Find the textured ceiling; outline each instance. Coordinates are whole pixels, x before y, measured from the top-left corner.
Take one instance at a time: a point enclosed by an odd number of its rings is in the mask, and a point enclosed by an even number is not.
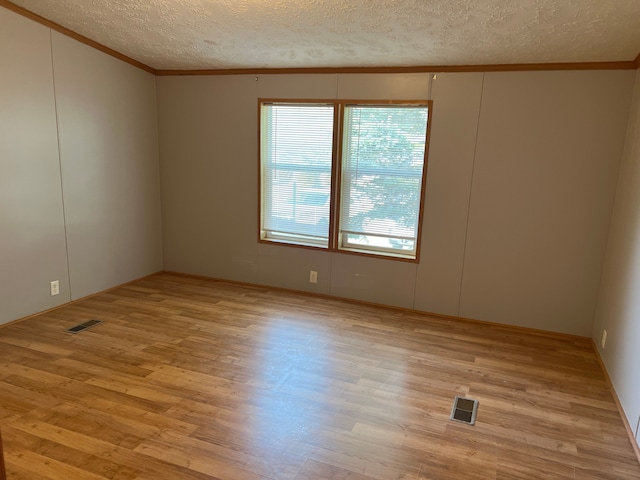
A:
[[[401,66],[622,61],[633,60],[640,51],[640,0],[10,0],[15,4],[155,69],[307,68],[312,67],[397,67]]]

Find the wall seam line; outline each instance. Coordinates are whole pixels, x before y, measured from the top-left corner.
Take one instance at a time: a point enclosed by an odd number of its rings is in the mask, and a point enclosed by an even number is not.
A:
[[[50,38],[50,51],[52,75],[52,82],[54,106],[56,125],[56,133],[58,160],[58,164],[60,176],[61,199],[64,230],[65,246],[67,273],[67,279],[69,291],[69,299],[73,300],[71,284],[70,264],[68,240],[68,228],[66,214],[64,188],[60,133],[60,124],[58,106],[58,102],[56,86],[56,77],[54,57],[54,48],[53,44],[54,40],[53,34],[53,30],[49,28]]]
[[[417,300],[417,287],[419,271],[419,263],[414,263],[414,269],[413,290],[411,308],[415,309]],[[426,97],[428,101],[432,101],[432,87],[434,75],[437,75],[437,71],[436,73],[429,73],[426,83],[426,87],[427,93]],[[424,216],[424,212],[426,209],[426,196],[427,194],[426,191],[423,194],[425,198],[425,205],[420,213],[423,218],[422,222],[423,228],[423,232],[425,227]],[[432,109],[430,108],[427,115],[432,116]],[[422,251],[422,245],[417,245],[421,253]],[[423,171],[423,175],[428,175],[428,171],[426,172]],[[426,190],[426,184],[424,189]]]
[[[467,207],[467,214],[464,239],[462,262],[461,273],[460,278],[457,311],[457,316],[461,317],[461,303],[464,278],[467,252],[467,248],[469,228],[471,206],[475,172],[477,152],[479,138],[480,122],[482,108],[484,96],[484,86],[486,73],[482,73],[482,78],[480,99],[476,127],[476,137],[474,146],[471,177],[469,185],[469,197]]]

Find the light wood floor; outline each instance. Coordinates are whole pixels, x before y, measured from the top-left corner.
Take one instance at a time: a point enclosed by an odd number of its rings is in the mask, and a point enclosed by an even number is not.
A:
[[[275,291],[161,274],[0,329],[0,418],[8,479],[269,480],[567,479],[640,479],[640,469],[589,340],[529,334],[510,329],[443,319]],[[448,420],[455,394],[480,400],[475,427]],[[105,323],[74,336],[63,330],[93,318]]]

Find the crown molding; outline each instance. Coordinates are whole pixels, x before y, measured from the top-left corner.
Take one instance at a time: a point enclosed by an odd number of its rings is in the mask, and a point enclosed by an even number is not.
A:
[[[187,70],[156,70],[156,75],[161,76],[217,75],[259,75],[282,74],[329,74],[386,73],[440,73],[463,72],[496,72],[519,71],[570,70],[620,70],[635,69],[637,60],[635,61],[591,62],[557,63],[520,64],[456,65],[433,65],[398,67],[364,67],[288,68],[262,68]]]

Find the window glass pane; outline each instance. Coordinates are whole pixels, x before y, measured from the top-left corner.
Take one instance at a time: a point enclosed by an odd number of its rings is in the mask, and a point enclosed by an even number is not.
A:
[[[426,106],[391,105],[387,106],[373,105],[345,106],[342,163],[341,219],[341,247],[396,252],[401,255],[415,256],[425,150],[428,110]]]
[[[261,127],[262,205],[262,237],[286,242],[328,246],[333,137],[333,105],[297,104],[293,105],[275,104],[262,105]]]

